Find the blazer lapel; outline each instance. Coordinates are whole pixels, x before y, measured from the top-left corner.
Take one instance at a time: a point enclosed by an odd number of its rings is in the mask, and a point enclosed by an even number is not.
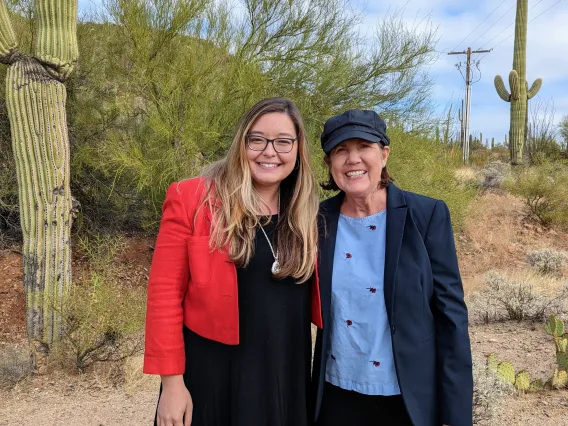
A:
[[[394,306],[397,269],[407,212],[406,202],[403,192],[391,182],[387,188],[387,212],[386,235],[385,268],[384,266],[384,295],[387,312],[392,328],[394,325]]]
[[[328,327],[329,315],[331,303],[331,287],[333,272],[333,267],[336,239],[340,207],[344,196],[343,192],[339,194],[327,200],[321,206],[320,215],[319,243],[320,253],[319,260],[320,264],[319,268],[320,288],[320,292],[322,304],[322,312],[324,328]]]

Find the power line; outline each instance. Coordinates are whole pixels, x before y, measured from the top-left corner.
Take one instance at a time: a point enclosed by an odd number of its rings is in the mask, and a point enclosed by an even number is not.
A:
[[[558,0],[558,1],[544,11],[536,17],[534,18],[530,21],[528,22],[530,23],[537,19],[545,13],[551,9],[562,1],[564,0]],[[537,3],[537,4],[538,5],[542,0]]]
[[[515,24],[515,21],[514,21],[504,28],[485,43],[483,44],[488,45],[490,43],[500,35],[513,25]],[[493,23],[495,24],[501,19],[510,11],[515,7],[516,7],[516,4],[515,4],[496,21]],[[540,4],[544,0],[539,0],[536,4],[529,8],[529,12],[531,10]],[[472,45],[481,38],[481,36],[473,42]],[[488,32],[486,31],[482,36],[483,35]]]
[[[564,0],[558,0],[548,8],[534,18],[529,21],[529,24],[533,22],[541,16],[547,12],[562,1]],[[515,35],[512,33],[492,48],[489,50],[493,50],[503,43]],[[535,7],[543,1],[544,0],[541,0],[533,6],[530,10]],[[480,58],[479,59],[480,62],[488,53],[487,53]],[[505,29],[511,26],[514,23],[512,23],[507,27]],[[500,35],[504,30],[499,33]]]
[[[475,41],[476,42],[482,37],[490,30],[493,28],[496,23],[497,23],[507,15],[512,9],[516,7],[516,0],[515,0],[515,4],[512,6],[502,15],[484,32],[475,40],[471,43],[470,44],[470,45],[474,45]],[[488,44],[491,40],[488,42],[484,44]]]
[[[503,0],[484,20],[468,34],[465,36],[463,40],[461,40],[453,50],[455,50],[472,34],[480,27],[508,0]]]

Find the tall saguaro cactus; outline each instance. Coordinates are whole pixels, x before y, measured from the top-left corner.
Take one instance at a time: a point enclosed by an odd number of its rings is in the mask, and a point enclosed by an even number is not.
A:
[[[513,69],[509,75],[509,82],[511,93],[508,92],[501,76],[497,75],[494,80],[494,82],[498,95],[505,101],[511,103],[511,111],[509,144],[511,164],[521,164],[523,160],[523,147],[525,139],[526,125],[528,111],[528,100],[535,96],[541,88],[542,83],[542,79],[539,78],[535,80],[530,89],[528,89],[528,83],[526,79],[526,51],[528,16],[528,0],[517,0],[513,64]]]
[[[45,354],[51,344],[61,333],[61,320],[58,314],[63,299],[71,283],[70,239],[72,202],[69,183],[69,142],[66,115],[66,91],[64,83],[72,71],[79,55],[76,36],[77,0],[37,0],[35,4],[36,41],[34,54],[30,56],[20,53],[4,0],[0,0],[0,62],[9,65],[6,84],[8,112],[19,188],[20,212],[23,235],[23,263],[26,300],[28,336],[34,345],[36,356]]]

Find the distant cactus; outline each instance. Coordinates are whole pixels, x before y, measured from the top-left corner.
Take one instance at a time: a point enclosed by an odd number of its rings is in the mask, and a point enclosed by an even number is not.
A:
[[[493,150],[495,146],[495,141],[494,137],[492,137],[491,144],[491,149]]]
[[[521,164],[523,160],[522,151],[525,140],[528,100],[535,96],[538,92],[542,84],[542,79],[538,78],[532,85],[529,90],[526,78],[526,53],[528,14],[528,0],[517,0],[513,64],[513,69],[509,75],[509,82],[511,93],[508,92],[501,76],[496,75],[494,82],[498,95],[505,101],[511,103],[510,133],[510,140],[509,145],[511,161],[512,164]]]
[[[20,217],[23,234],[23,278],[26,295],[27,327],[28,336],[34,347],[36,359],[44,360],[50,345],[62,332],[61,319],[57,313],[71,282],[70,234],[72,222],[72,200],[70,192],[70,163],[69,140],[66,115],[66,90],[63,82],[68,78],[74,67],[78,56],[76,32],[77,10],[77,0],[35,0],[35,48],[33,56],[25,55],[17,51],[17,44],[5,2],[0,0],[0,62],[8,65],[6,82],[8,115],[11,125],[12,143],[19,189]]]

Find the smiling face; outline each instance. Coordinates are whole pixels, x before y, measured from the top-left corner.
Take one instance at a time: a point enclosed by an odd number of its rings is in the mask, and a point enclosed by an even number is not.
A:
[[[378,189],[381,178],[381,172],[387,161],[389,153],[389,146],[383,147],[378,143],[373,143],[360,139],[351,139],[343,142],[332,150],[329,155],[325,157],[325,161],[337,186],[348,195],[361,197],[369,195]]]
[[[294,168],[298,154],[298,141],[294,141],[290,152],[286,153],[282,153],[276,152],[272,143],[268,143],[266,147],[263,151],[257,151],[250,149],[249,144],[246,144],[246,152],[249,165],[254,186],[258,189],[270,189],[273,187],[278,187],[283,180],[290,175]],[[261,136],[270,139],[283,138],[294,139],[298,138],[294,123],[288,114],[279,112],[272,112],[260,116],[253,124],[247,134]]]

